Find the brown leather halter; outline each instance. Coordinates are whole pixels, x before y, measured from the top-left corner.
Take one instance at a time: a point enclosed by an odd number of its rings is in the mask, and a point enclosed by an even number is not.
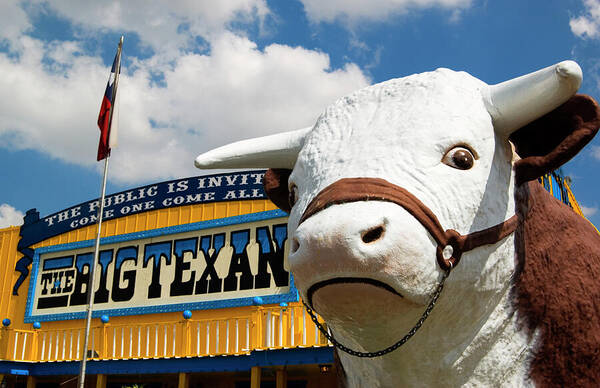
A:
[[[483,230],[463,235],[452,229],[444,230],[434,213],[416,197],[405,189],[380,178],[344,178],[323,189],[309,204],[300,220],[301,223],[318,212],[332,205],[360,201],[383,201],[390,202],[400,205],[421,223],[437,243],[436,255],[438,264],[445,271],[455,268],[459,262],[463,253],[484,245],[496,243],[514,232],[517,226],[517,215],[513,216],[501,223]],[[452,254],[448,259],[444,258],[443,251],[447,246],[452,246]]]

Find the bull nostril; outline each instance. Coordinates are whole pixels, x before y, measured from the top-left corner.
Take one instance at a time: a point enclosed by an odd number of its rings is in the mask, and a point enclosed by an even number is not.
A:
[[[381,225],[374,228],[367,230],[368,231],[362,233],[361,237],[363,242],[367,244],[372,243],[382,238],[383,234],[384,236],[385,229],[383,225]]]
[[[294,237],[292,240],[291,251],[291,253],[295,253],[299,248],[299,243],[297,239],[297,238]]]

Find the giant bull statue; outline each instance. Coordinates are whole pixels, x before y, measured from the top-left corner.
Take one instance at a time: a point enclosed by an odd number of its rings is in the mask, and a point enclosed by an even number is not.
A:
[[[313,127],[230,144],[201,155],[194,161],[198,168],[270,168],[264,178],[265,188],[273,202],[289,213],[289,264],[303,301],[323,317],[339,351],[345,385],[355,387],[446,386],[600,386],[600,236],[587,221],[551,196],[535,180],[565,163],[589,142],[600,127],[600,110],[592,98],[575,94],[581,82],[581,69],[573,61],[568,61],[491,86],[465,73],[442,69],[388,81],[356,91],[329,106]]]

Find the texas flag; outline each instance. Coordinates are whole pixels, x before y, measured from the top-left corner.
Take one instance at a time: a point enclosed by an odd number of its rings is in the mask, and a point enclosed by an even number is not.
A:
[[[98,125],[101,133],[99,143],[97,157],[97,161],[103,160],[110,155],[111,148],[116,147],[117,143],[118,117],[117,91],[118,79],[120,72],[120,61],[122,40],[114,59],[111,72],[102,101],[98,121]]]

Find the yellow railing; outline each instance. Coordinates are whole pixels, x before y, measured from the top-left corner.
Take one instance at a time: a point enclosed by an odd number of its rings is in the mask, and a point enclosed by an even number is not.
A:
[[[569,179],[561,177],[561,176],[555,173],[550,173],[541,178],[546,181],[548,185],[547,189],[550,193],[554,195],[555,190],[559,194],[562,201],[568,200],[568,202],[573,210],[582,217],[587,220],[572,191],[569,183]],[[560,180],[560,182],[564,187],[564,191],[563,193],[560,187],[555,187],[555,179]],[[596,227],[590,222],[591,225],[595,228],[598,233],[600,233]],[[567,198],[564,198],[565,194]]]
[[[299,303],[293,303],[285,307],[267,307],[261,306],[248,309],[248,314],[228,317],[221,319],[194,319],[133,325],[114,325],[108,324],[92,327],[90,331],[88,354],[89,359],[105,360],[195,357],[247,354],[254,350],[283,349],[288,348],[329,346],[328,341],[318,330],[303,306]],[[60,330],[15,330],[10,328],[0,328],[0,359],[16,361],[50,362],[80,360],[83,353],[84,328]]]

